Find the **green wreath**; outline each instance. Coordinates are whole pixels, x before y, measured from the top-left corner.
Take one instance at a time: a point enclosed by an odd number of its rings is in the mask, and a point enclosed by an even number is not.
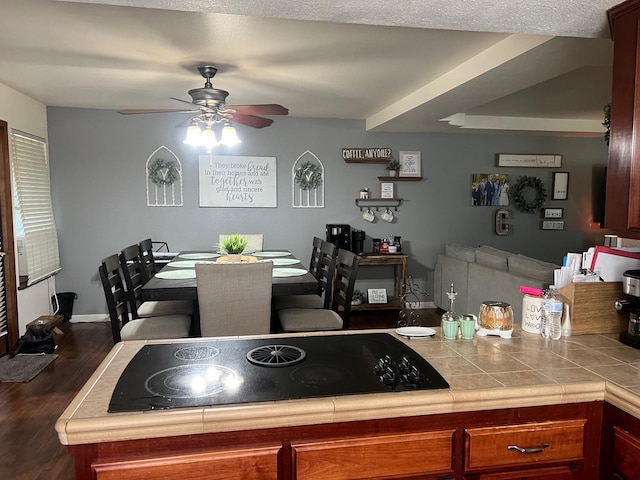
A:
[[[509,198],[513,203],[517,209],[525,213],[535,213],[540,210],[547,198],[547,191],[542,182],[538,177],[533,177],[521,176],[518,180],[509,190]],[[532,199],[528,192],[533,189],[535,192],[535,198]]]
[[[171,160],[165,160],[158,158],[148,166],[148,172],[150,180],[156,185],[171,185],[177,181],[179,177],[179,172],[175,161]]]
[[[321,166],[310,162],[306,162],[296,169],[296,170],[294,179],[299,188],[306,191],[317,188],[322,185],[323,179]]]

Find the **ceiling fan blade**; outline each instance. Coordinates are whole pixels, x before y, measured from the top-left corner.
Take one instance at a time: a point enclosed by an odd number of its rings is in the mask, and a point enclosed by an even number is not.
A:
[[[278,104],[256,104],[254,105],[226,105],[225,109],[226,108],[231,109],[241,114],[254,115],[288,115],[289,111],[288,109]]]
[[[193,113],[198,111],[196,110],[191,110],[169,109],[124,109],[122,110],[118,110],[118,113],[124,115],[145,114],[168,113]]]
[[[241,114],[235,112],[231,118],[231,121],[237,123],[241,124],[255,128],[263,128],[269,126],[273,123],[273,120],[252,115]]]

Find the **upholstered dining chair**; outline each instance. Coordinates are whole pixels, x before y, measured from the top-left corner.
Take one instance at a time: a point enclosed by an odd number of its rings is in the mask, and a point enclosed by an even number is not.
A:
[[[129,308],[132,318],[149,317],[167,315],[193,315],[193,302],[189,300],[142,301],[142,287],[146,282],[146,269],[141,261],[138,244],[127,247],[120,252],[120,262],[129,301]]]
[[[210,336],[231,336],[270,333],[271,323],[272,273],[273,266],[271,262],[231,263],[195,264],[201,335],[205,337]]]
[[[329,309],[331,305],[332,284],[335,272],[336,260],[338,249],[334,244],[315,237],[314,240],[312,254],[309,271],[315,276],[318,282],[318,289],[316,294],[298,295],[290,295],[274,297],[274,307],[276,311],[292,308],[322,308]],[[319,241],[319,249],[316,251],[316,241]]]
[[[349,324],[349,318],[351,310],[351,301],[359,264],[358,256],[346,250],[338,249],[332,292],[331,309],[315,309],[295,308],[280,310],[277,313],[283,332],[297,332],[331,330],[347,329]]]
[[[243,237],[248,241],[247,245],[246,250],[251,251],[263,251],[263,246],[264,234],[239,234]],[[219,244],[222,244],[227,237],[232,236],[232,234],[219,234]]]
[[[99,267],[99,274],[103,288],[111,325],[114,344],[124,340],[164,339],[188,337],[192,320],[189,315],[172,315],[134,319],[129,320],[129,300],[121,274],[121,267],[119,255],[114,254],[104,259]]]

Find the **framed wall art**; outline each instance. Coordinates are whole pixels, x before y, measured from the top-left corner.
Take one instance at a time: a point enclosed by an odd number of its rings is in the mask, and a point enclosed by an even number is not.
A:
[[[569,172],[555,172],[553,175],[553,179],[552,200],[567,200],[568,198]]]
[[[545,219],[559,219],[563,218],[563,208],[543,208],[542,211],[542,217]]]
[[[400,165],[399,176],[401,177],[421,177],[421,153],[418,151],[399,151],[399,158]]]
[[[474,206],[509,206],[509,197],[510,179],[509,175],[494,173],[477,173],[472,174],[471,185],[471,204]]]

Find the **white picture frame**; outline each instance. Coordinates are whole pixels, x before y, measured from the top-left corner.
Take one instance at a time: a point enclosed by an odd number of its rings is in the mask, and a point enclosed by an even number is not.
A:
[[[383,289],[368,289],[368,303],[373,304],[384,304],[388,303],[386,289],[382,288]]]
[[[421,153],[418,151],[399,151],[399,158],[400,165],[399,176],[401,177],[421,177]]]
[[[380,184],[381,188],[381,198],[394,198],[394,183],[390,182],[383,182]]]

